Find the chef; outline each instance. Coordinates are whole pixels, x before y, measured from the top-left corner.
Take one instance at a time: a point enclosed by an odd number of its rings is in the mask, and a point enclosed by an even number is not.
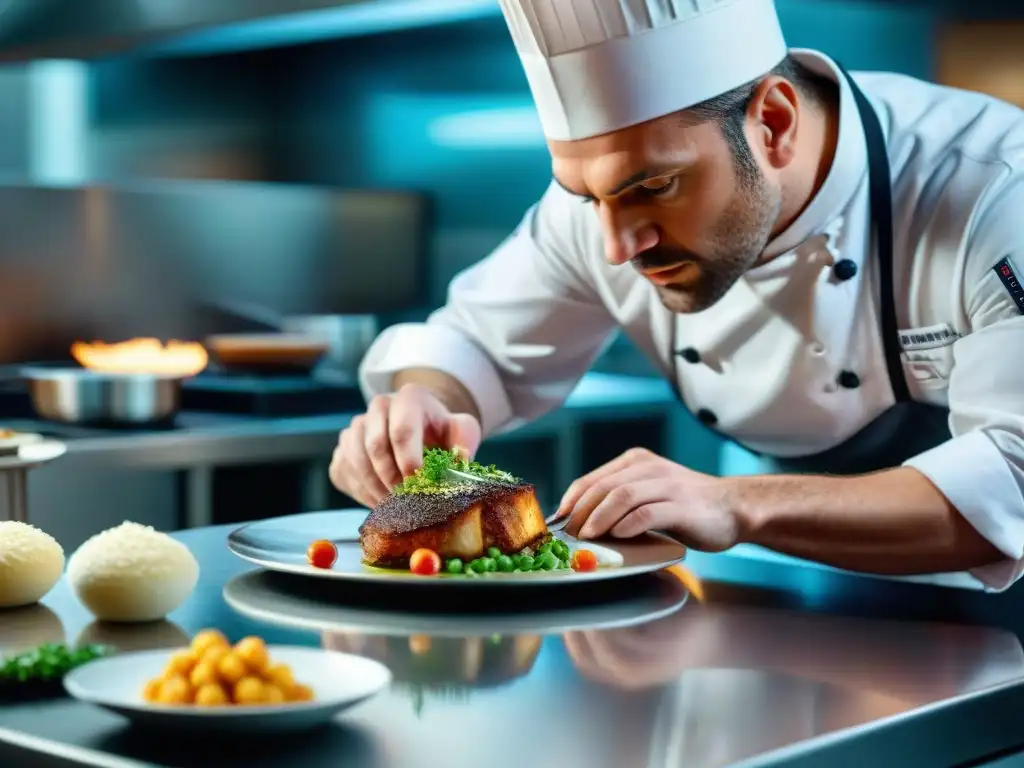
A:
[[[681,403],[705,426],[770,460],[773,471],[762,476],[715,478],[641,449],[630,451],[573,483],[558,509],[580,537],[632,537],[648,529],[669,530],[695,549],[717,552],[745,542],[845,569],[891,575],[967,572],[988,589],[1004,590],[1020,576],[1024,559],[1024,265],[1024,112],[994,99],[891,74],[852,74],[820,51],[788,49],[771,0],[501,0],[548,141],[554,180],[504,245],[452,281],[447,304],[423,323],[392,326],[379,337],[360,368],[370,408],[342,434],[330,469],[335,486],[369,505],[417,465],[423,444],[478,446],[482,438],[530,422],[563,402],[618,328],[676,385]]]

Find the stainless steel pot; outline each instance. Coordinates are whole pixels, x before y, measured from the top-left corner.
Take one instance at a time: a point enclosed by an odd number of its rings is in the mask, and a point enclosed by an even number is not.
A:
[[[141,374],[106,374],[73,367],[49,368],[33,367],[22,369],[21,374],[27,383],[32,404],[39,415],[49,420],[73,424],[98,424],[141,426],[157,423],[173,418],[180,408],[182,378]]]

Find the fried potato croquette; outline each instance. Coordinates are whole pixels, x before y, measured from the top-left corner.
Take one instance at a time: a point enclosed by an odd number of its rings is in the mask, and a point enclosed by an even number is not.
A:
[[[234,651],[250,670],[255,672],[259,672],[266,668],[269,661],[268,652],[265,644],[261,638],[255,637],[246,637],[235,646]]]
[[[194,694],[189,682],[182,677],[172,677],[163,681],[160,686],[157,695],[157,701],[162,704],[171,705],[183,705],[192,703]]]
[[[287,699],[282,689],[277,685],[273,683],[265,683],[263,692],[265,703],[273,705],[274,704],[278,704],[285,703]]]
[[[227,656],[232,652],[230,646],[226,645],[213,645],[202,654],[200,661],[211,664],[212,666],[217,667],[223,658]]]
[[[143,693],[143,699],[148,702],[155,703],[159,702],[160,691],[163,683],[162,679],[158,678],[148,682],[144,688]]]
[[[246,676],[237,683],[234,688],[234,700],[236,704],[245,705],[262,704],[265,700],[265,684],[259,678],[251,676]]]
[[[217,667],[217,671],[221,679],[226,683],[233,686],[249,673],[247,666],[236,653],[230,652],[221,659]]]
[[[185,677],[190,675],[198,660],[197,656],[193,650],[189,649],[174,654],[169,661],[165,673],[167,676],[178,675]]]
[[[283,664],[270,664],[264,672],[264,677],[267,681],[275,684],[286,691],[295,685],[294,677],[290,668]]]
[[[312,701],[314,698],[314,694],[312,690],[309,686],[302,684],[295,684],[288,692],[288,701],[301,702]]]
[[[180,706],[189,705],[206,707],[231,706],[279,705],[284,703],[312,701],[314,694],[310,687],[295,681],[292,670],[285,664],[273,662],[264,640],[255,636],[245,637],[233,647],[218,629],[204,629],[194,637],[189,647],[173,653],[162,675],[145,683],[142,693],[143,700],[155,704]]]
[[[212,629],[206,629],[197,634],[193,639],[191,647],[198,655],[201,655],[211,648],[216,646],[229,647],[228,639],[218,630]]]
[[[230,698],[224,689],[220,684],[207,684],[198,689],[195,694],[195,704],[198,706],[222,706],[230,704]]]
[[[189,681],[194,688],[199,688],[205,685],[212,685],[219,684],[219,680],[216,667],[208,662],[203,661],[196,665],[189,677]]]

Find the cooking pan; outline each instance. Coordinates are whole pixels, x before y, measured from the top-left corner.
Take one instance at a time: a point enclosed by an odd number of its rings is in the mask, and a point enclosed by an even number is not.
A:
[[[259,334],[227,334],[211,336],[204,341],[204,345],[213,361],[221,368],[228,372],[249,373],[268,375],[307,374],[313,370],[330,349],[330,343],[310,335],[298,333],[263,333]]]
[[[102,373],[72,366],[51,367],[23,367],[21,374],[27,385],[33,407],[40,416],[49,420],[71,424],[101,426],[145,426],[156,425],[173,419],[179,409],[183,377],[145,374],[126,374]]]

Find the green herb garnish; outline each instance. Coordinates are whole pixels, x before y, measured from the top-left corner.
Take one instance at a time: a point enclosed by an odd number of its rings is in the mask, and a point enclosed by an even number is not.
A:
[[[30,651],[5,658],[0,658],[0,685],[16,683],[57,681],[72,670],[84,664],[111,654],[111,649],[101,645],[88,645],[73,649],[63,644],[44,644]]]
[[[422,467],[406,479],[392,491],[397,495],[419,493],[437,493],[452,489],[457,485],[450,480],[446,473],[449,468],[485,479],[501,480],[507,482],[518,482],[518,478],[509,473],[498,469],[494,464],[487,466],[470,460],[460,453],[440,448],[429,448],[424,451]]]

